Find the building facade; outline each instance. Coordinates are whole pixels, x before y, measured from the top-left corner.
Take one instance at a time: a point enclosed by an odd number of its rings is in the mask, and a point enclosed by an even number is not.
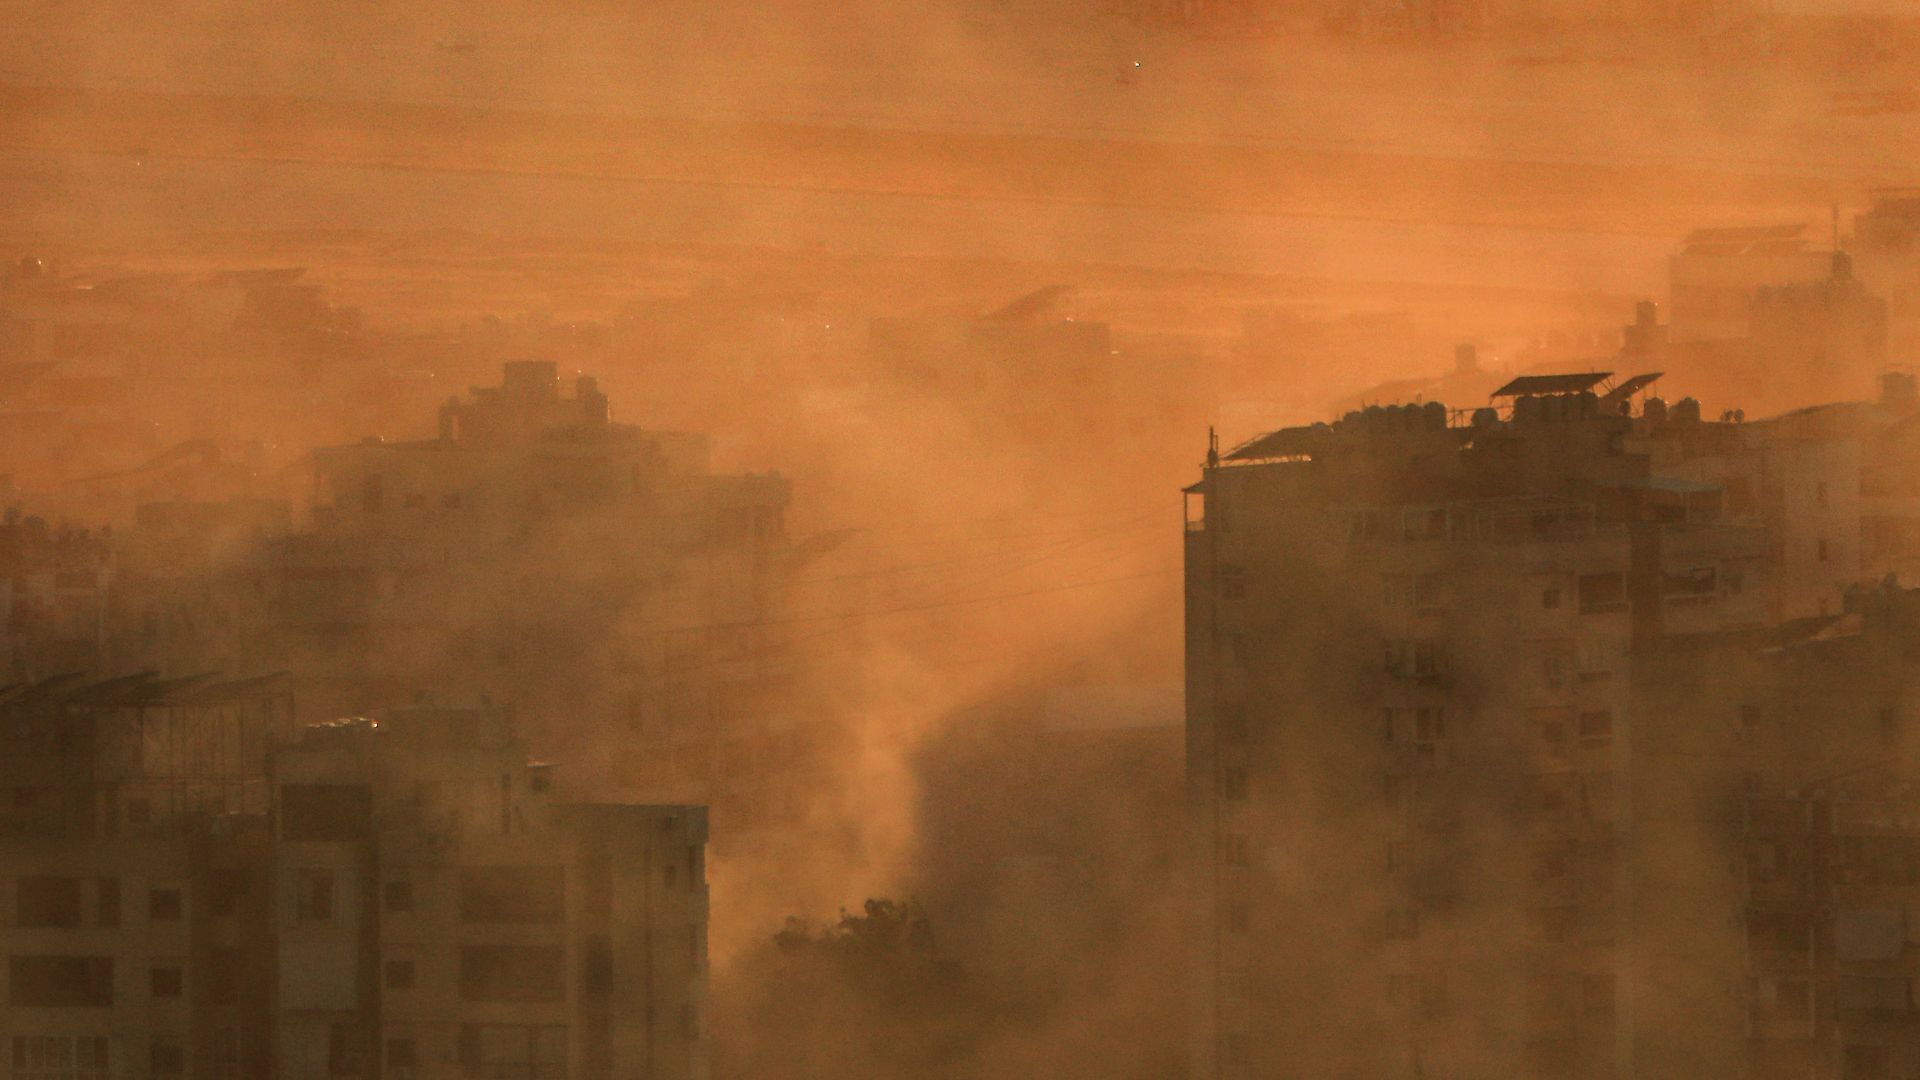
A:
[[[0,820],[0,911],[6,966],[0,1073],[14,1080],[141,1076],[157,1078],[706,1077],[704,809],[580,803],[559,796],[552,767],[529,762],[504,709],[421,707],[298,730],[284,678],[226,682],[132,677],[98,682],[58,678],[11,689],[0,703],[5,808]]]
[[[1364,410],[1333,424],[1281,430],[1211,460],[1190,494],[1187,541],[1188,789],[1195,871],[1192,1074],[1196,1077],[1749,1075],[1766,1057],[1751,1035],[1743,880],[1746,846],[1738,814],[1755,762],[1688,741],[1746,714],[1701,687],[1762,647],[1768,629],[1844,618],[1847,587],[1880,572],[1861,552],[1861,439],[1821,440],[1766,424],[1703,421],[1696,404],[1643,397],[1653,378],[1591,375],[1518,378],[1470,416],[1433,405]],[[1788,681],[1733,687],[1775,709]],[[1796,760],[1784,745],[1766,759],[1783,784]],[[1703,641],[1717,651],[1680,665],[1678,643]]]

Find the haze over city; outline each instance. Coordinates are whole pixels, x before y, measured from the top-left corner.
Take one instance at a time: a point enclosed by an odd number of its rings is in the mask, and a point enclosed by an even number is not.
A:
[[[762,1080],[1767,1077],[1920,1078],[1920,238],[1920,11],[1879,0],[1166,0],[356,4],[5,0],[0,10],[0,1075],[15,1080],[234,1078]]]

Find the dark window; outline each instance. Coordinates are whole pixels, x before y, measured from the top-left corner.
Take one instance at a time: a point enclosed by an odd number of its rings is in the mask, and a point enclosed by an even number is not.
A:
[[[19,878],[17,885],[17,922],[21,928],[76,928],[81,925],[82,878],[33,876]]]
[[[182,1075],[185,1071],[185,1054],[183,1046],[177,1040],[167,1037],[155,1037],[152,1041],[150,1049],[150,1060],[151,1072],[156,1075]]]
[[[1237,802],[1246,800],[1248,791],[1248,777],[1245,769],[1230,767],[1223,769],[1221,779],[1221,793],[1224,800]]]
[[[150,970],[150,993],[155,998],[173,998],[181,996],[183,989],[183,970],[176,967],[156,967]]]
[[[1609,711],[1586,711],[1579,715],[1579,734],[1582,739],[1595,740],[1602,740],[1610,738],[1612,734],[1612,717]]]
[[[149,918],[153,921],[177,921],[182,918],[183,908],[182,891],[176,888],[156,888],[149,891]]]
[[[152,815],[151,801],[145,798],[129,798],[126,804],[125,817],[128,824],[141,825],[147,824],[151,821]]]
[[[101,927],[111,928],[120,926],[121,914],[121,886],[118,878],[102,877],[96,881],[98,897],[97,920]]]
[[[1229,932],[1236,933],[1244,933],[1248,931],[1249,925],[1249,909],[1247,904],[1236,902],[1227,904],[1225,919],[1226,927]]]
[[[109,1039],[103,1036],[14,1036],[11,1041],[12,1075],[16,1080],[109,1080]]]
[[[562,867],[507,866],[503,867],[470,867],[462,869],[459,903],[461,921],[472,923],[527,923],[552,924],[562,922],[565,916],[565,877]]]
[[[676,887],[677,883],[677,868],[673,865],[669,863],[663,867],[663,887],[667,889],[672,889]]]
[[[328,1074],[335,1076],[358,1076],[364,1071],[364,1057],[361,1030],[356,1026],[345,1024],[334,1024],[330,1031]]]
[[[9,985],[11,1004],[16,1007],[111,1007],[113,1003],[113,983],[114,961],[109,957],[65,956],[13,956],[9,962]]]
[[[1246,835],[1228,834],[1221,837],[1221,862],[1230,867],[1247,867],[1251,865],[1249,844]]]
[[[468,1002],[497,1003],[561,1002],[565,1000],[564,955],[560,946],[466,946],[461,949],[460,972],[461,998]]]
[[[243,869],[221,868],[210,872],[207,879],[206,903],[209,913],[214,916],[231,916],[235,914],[250,891],[249,875]]]
[[[1217,724],[1219,742],[1231,744],[1240,744],[1248,741],[1249,729],[1244,707],[1237,704],[1224,704],[1220,706]]]
[[[1762,712],[1760,707],[1756,705],[1741,705],[1740,710],[1740,718],[1743,728],[1750,729],[1756,728],[1760,724],[1762,717]]]
[[[414,899],[411,881],[388,881],[384,887],[384,906],[386,911],[396,913],[408,913],[414,910]]]
[[[217,1005],[234,1004],[239,1000],[247,954],[244,949],[212,949],[209,954],[205,972],[204,989],[208,1003]]]
[[[1817,539],[1816,557],[1818,561],[1823,562],[1829,561],[1830,552],[1828,540],[1824,538]]]
[[[416,1066],[416,1050],[414,1041],[410,1039],[389,1039],[386,1044],[386,1061],[389,1068],[410,1069]]]
[[[1626,610],[1627,605],[1624,575],[1618,572],[1580,575],[1578,579],[1578,605],[1581,613],[1600,613]]]
[[[318,785],[286,784],[280,790],[281,835],[284,840],[295,842],[337,842],[365,839],[371,832],[371,797],[369,788],[363,785]]]
[[[296,880],[296,917],[303,921],[327,921],[333,917],[334,881],[331,871],[305,870],[298,873]]]
[[[1892,1075],[1890,1068],[1891,1057],[1887,1047],[1871,1045],[1849,1045],[1844,1050],[1841,1080],[1883,1080]]]
[[[1557,587],[1543,589],[1541,596],[1541,604],[1544,609],[1558,609],[1561,605],[1561,589]]]
[[[400,990],[411,989],[415,986],[416,970],[413,961],[392,960],[386,962],[384,968],[384,983],[386,988]]]

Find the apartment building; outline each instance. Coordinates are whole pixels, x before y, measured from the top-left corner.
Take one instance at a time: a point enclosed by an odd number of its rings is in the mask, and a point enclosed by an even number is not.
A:
[[[331,715],[355,715],[422,688],[443,694],[484,691],[522,706],[522,721],[542,745],[570,748],[582,721],[611,734],[612,755],[580,763],[607,774],[595,777],[646,801],[713,805],[734,832],[779,824],[795,771],[773,767],[782,755],[769,751],[763,768],[740,764],[735,748],[788,745],[812,728],[788,706],[794,666],[770,607],[792,555],[784,521],[791,487],[781,476],[717,473],[704,435],[650,430],[613,420],[609,401],[591,377],[579,377],[565,394],[552,362],[507,363],[502,383],[444,403],[433,439],[363,442],[314,452],[307,523],[267,556],[263,624],[240,633],[268,641],[304,675],[303,694]]]
[[[163,680],[144,675],[101,681],[60,678],[10,689],[0,701],[0,914],[7,987],[0,1017],[0,1074],[16,1080],[138,1076],[160,1078],[705,1077],[705,809],[582,803],[562,796],[553,766],[529,762],[506,709],[421,707],[298,729],[284,678]]]
[[[1708,673],[1735,670],[1779,627],[1817,628],[1846,617],[1847,590],[1870,571],[1859,551],[1861,461],[1820,442],[1812,451],[1773,426],[1702,419],[1697,404],[1646,397],[1655,377],[1599,374],[1519,377],[1470,414],[1433,404],[1363,410],[1337,422],[1278,431],[1210,459],[1202,480],[1187,491],[1188,786],[1195,864],[1193,1075],[1197,1077],[1745,1075],[1763,1056],[1750,1039],[1743,880],[1746,843],[1735,813],[1754,765],[1685,743],[1702,726],[1745,714],[1701,690]],[[1791,679],[1739,687],[1775,708]],[[1717,818],[1674,811],[1715,792]],[[1680,642],[1712,642],[1714,651],[1683,663]],[[1783,745],[1770,759],[1783,779],[1793,752]]]
[[[394,712],[382,721],[353,720],[317,726],[272,756],[276,809],[272,877],[280,904],[273,1037],[280,1076],[493,1077],[705,1077],[706,818],[704,808],[565,804],[555,799],[551,767],[529,762],[500,708],[454,709],[424,706]]]

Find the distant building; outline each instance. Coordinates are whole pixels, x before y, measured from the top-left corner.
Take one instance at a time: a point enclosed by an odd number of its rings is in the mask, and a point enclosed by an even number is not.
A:
[[[410,708],[375,721],[341,721],[296,732],[285,680],[165,680],[141,675],[99,683],[55,679],[0,693],[0,910],[7,978],[0,1036],[13,1077],[321,1077],[705,1077],[705,812],[699,808],[569,804],[557,794],[551,767],[529,763],[502,709]]]
[[[51,526],[43,519],[8,508],[0,522],[0,686],[69,671],[99,669],[105,658],[108,613],[116,564],[113,539],[107,532]]]
[[[648,430],[615,421],[594,379],[583,377],[563,396],[554,364],[530,361],[507,364],[503,383],[442,406],[437,438],[399,443],[373,439],[314,452],[310,526],[283,540],[265,566],[264,634],[308,680],[304,692],[334,714],[353,714],[419,686],[453,694],[470,685],[516,701],[544,745],[569,746],[590,728],[605,754],[600,778],[648,800],[715,805],[728,835],[786,821],[816,757],[802,746],[816,729],[785,706],[793,668],[780,649],[786,630],[768,615],[790,553],[785,521],[790,485],[781,476],[713,473],[704,435]]]
[[[1687,236],[1669,262],[1671,339],[1676,343],[1743,338],[1748,334],[1754,296],[1765,287],[1822,279],[1830,270],[1831,254],[1812,249],[1803,225],[1791,225],[1698,229]]]
[[[1752,772],[1776,788],[1846,767],[1860,745],[1840,740],[1862,709],[1892,708],[1889,731],[1907,714],[1905,646],[1864,644],[1833,668],[1826,700],[1795,698],[1793,677],[1753,675],[1782,642],[1844,631],[1883,561],[1859,540],[1877,514],[1860,478],[1891,457],[1914,410],[1897,384],[1884,403],[1834,408],[1887,419],[1822,429],[1803,416],[1756,423],[1701,418],[1697,403],[1646,398],[1652,375],[1617,381],[1601,373],[1516,378],[1486,408],[1455,415],[1439,404],[1361,410],[1335,423],[1281,430],[1216,456],[1193,489],[1187,537],[1188,789],[1195,871],[1193,1076],[1763,1075],[1771,1050],[1749,1043],[1748,1016],[1760,992],[1746,965],[1742,787],[1721,782]],[[1746,701],[1765,711],[1805,709],[1780,725],[1793,741],[1736,749]]]

